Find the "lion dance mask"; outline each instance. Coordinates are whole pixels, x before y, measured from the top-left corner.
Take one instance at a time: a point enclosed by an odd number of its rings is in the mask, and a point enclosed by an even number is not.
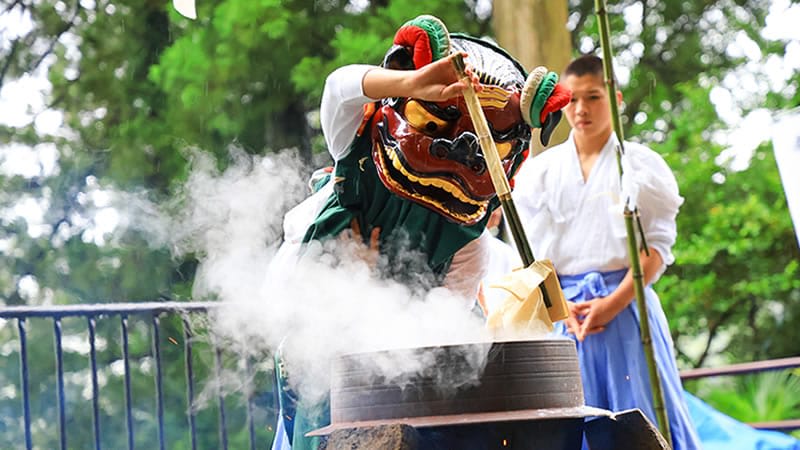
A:
[[[382,183],[394,194],[419,204],[459,224],[472,225],[484,218],[495,195],[495,190],[463,97],[459,97],[443,102],[430,102],[409,98],[384,99],[374,116],[372,156]],[[562,107],[569,101],[570,93],[557,83],[557,75],[539,66],[530,75],[502,49],[488,42],[465,35],[448,33],[441,21],[431,16],[421,16],[402,26],[395,36],[395,44],[385,56],[383,67],[411,71],[454,52],[465,52],[483,87],[478,95],[508,178],[512,177],[526,156],[531,135],[531,127],[541,128],[541,142],[546,145],[553,130],[560,120]]]

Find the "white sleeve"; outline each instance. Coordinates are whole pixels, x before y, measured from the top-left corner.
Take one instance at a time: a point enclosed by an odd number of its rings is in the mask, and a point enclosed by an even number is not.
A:
[[[490,248],[492,235],[485,229],[482,234],[457,251],[454,256],[444,280],[444,286],[454,292],[467,299],[472,300],[476,299],[480,282],[485,278],[488,272],[489,259],[491,252]]]
[[[320,120],[322,129],[328,149],[334,161],[338,161],[347,155],[352,142],[364,116],[363,105],[375,101],[364,95],[362,82],[365,74],[376,66],[364,65],[349,65],[338,68],[327,77],[323,91],[320,109]]]
[[[629,159],[629,168],[636,176],[638,194],[636,203],[640,212],[642,225],[648,245],[659,252],[663,260],[664,265],[660,273],[669,265],[673,263],[675,259],[671,250],[676,240],[677,234],[676,218],[679,208],[684,200],[679,194],[677,182],[673,173],[662,157],[650,149],[643,146],[636,146],[627,150],[625,157]],[[630,143],[625,144],[631,147]]]
[[[306,233],[306,232],[323,208],[328,199],[333,192],[333,183],[330,179],[326,184],[315,193],[308,197],[285,214],[283,223],[284,241],[300,244]]]

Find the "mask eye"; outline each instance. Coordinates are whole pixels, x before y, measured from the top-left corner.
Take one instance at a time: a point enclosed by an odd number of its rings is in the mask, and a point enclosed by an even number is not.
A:
[[[407,121],[411,126],[420,131],[429,134],[435,134],[441,131],[449,125],[448,122],[432,114],[424,108],[421,104],[414,100],[409,100],[404,107],[404,115]]]
[[[496,142],[496,146],[498,153],[500,159],[502,160],[509,156],[513,147],[513,141],[511,142]]]

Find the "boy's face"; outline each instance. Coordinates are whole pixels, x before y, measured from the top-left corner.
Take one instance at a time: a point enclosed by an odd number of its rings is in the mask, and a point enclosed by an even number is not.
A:
[[[608,100],[607,90],[602,76],[587,74],[581,76],[569,75],[562,80],[563,84],[572,91],[572,97],[570,102],[564,109],[565,115],[575,134],[583,138],[590,138],[607,139],[612,127],[611,115]]]

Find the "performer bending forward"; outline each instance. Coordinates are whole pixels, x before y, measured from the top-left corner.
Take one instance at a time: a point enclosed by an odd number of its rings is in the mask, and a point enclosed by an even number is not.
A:
[[[381,66],[352,65],[339,68],[327,77],[320,112],[323,134],[336,166],[327,185],[289,214],[310,218],[310,223],[290,224],[281,254],[294,254],[313,241],[323,242],[346,233],[358,236],[379,256],[381,275],[423,289],[443,286],[465,298],[465,309],[475,304],[479,282],[485,276],[490,236],[484,231],[490,214],[499,204],[462,93],[472,82],[490,127],[507,177],[512,178],[525,158],[533,127],[540,128],[544,145],[570,96],[552,82],[542,82],[546,69],[541,67],[528,84],[529,74],[503,50],[490,42],[468,36],[448,33],[442,22],[431,16],[421,16],[401,26]],[[296,401],[285,387],[290,385],[279,368],[278,384],[282,386],[279,431],[274,448],[301,450],[316,448],[316,442],[304,436],[310,430],[328,423],[324,414],[313,421],[301,399]],[[460,81],[450,59],[455,51],[462,54],[470,67],[471,80]],[[522,102],[523,87],[532,86],[536,101]]]

